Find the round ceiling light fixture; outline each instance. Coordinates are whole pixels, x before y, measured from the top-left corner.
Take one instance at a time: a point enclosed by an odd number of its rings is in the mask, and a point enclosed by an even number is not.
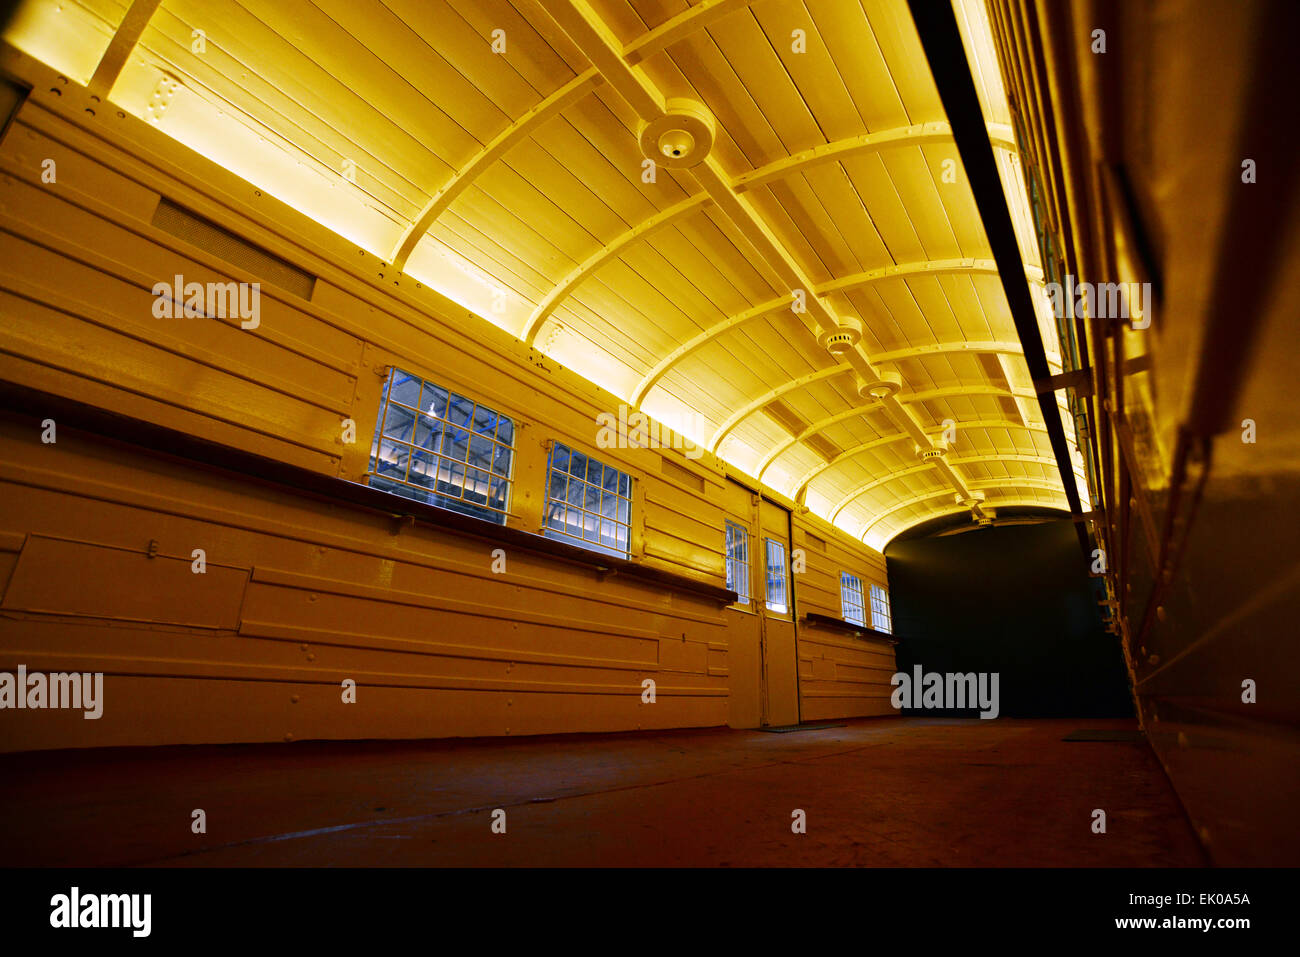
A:
[[[858,386],[859,397],[866,399],[883,400],[896,394],[901,388],[902,383],[901,376],[895,372],[878,373],[877,378],[869,381],[859,377]]]
[[[922,461],[930,461],[944,457],[948,451],[947,443],[940,439],[931,446],[915,446],[915,451],[918,457]]]
[[[642,153],[657,164],[669,168],[687,168],[697,165],[707,157],[714,142],[715,132],[713,117],[703,105],[693,100],[681,98],[670,98],[665,105],[665,114],[641,128],[639,139]]]
[[[660,136],[658,142],[660,153],[665,157],[672,159],[680,159],[688,157],[695,148],[695,139],[687,129],[670,129]]]
[[[832,355],[841,356],[851,351],[861,341],[863,329],[862,321],[855,317],[843,317],[838,319],[838,325],[831,329],[822,331],[818,337],[818,343]]]

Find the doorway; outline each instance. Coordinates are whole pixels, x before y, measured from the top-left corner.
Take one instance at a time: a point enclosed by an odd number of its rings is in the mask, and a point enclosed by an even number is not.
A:
[[[728,478],[725,500],[728,586],[741,596],[727,611],[730,700],[728,724],[732,727],[747,728],[798,723],[797,670],[789,510]]]

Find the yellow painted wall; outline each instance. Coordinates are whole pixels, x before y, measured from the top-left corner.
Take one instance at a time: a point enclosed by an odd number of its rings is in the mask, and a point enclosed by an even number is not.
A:
[[[104,671],[107,685],[104,719],[87,722],[79,712],[7,711],[0,719],[0,750],[130,744],[539,733],[727,724],[729,689],[727,613],[709,597],[518,550],[508,550],[506,574],[491,572],[493,542],[424,526],[400,527],[381,515],[208,471],[65,430],[54,444],[42,443],[35,421],[10,418],[0,432],[0,669]],[[617,411],[620,402],[443,299],[128,117],[78,116],[76,103],[33,96],[0,143],[0,379],[353,482],[364,476],[385,370],[394,364],[512,415],[519,427],[509,525],[533,532],[540,526],[547,444],[556,438],[634,475],[633,560],[704,584],[723,586],[722,467],[710,455],[693,462],[673,450],[598,449],[596,414]],[[152,286],[177,274],[201,283],[259,279],[151,225],[160,197],[167,197],[319,277],[309,301],[262,282],[261,325],[248,331],[232,320],[153,317]],[[811,699],[805,689],[803,717],[871,713],[853,693]],[[861,565],[881,559],[837,532],[825,532]],[[342,704],[339,683],[350,676],[359,683],[356,705]],[[207,574],[189,571],[194,548],[206,551]],[[642,679],[657,681],[656,704],[642,704]],[[838,653],[848,661],[880,653],[854,650],[850,638]],[[359,441],[344,445],[341,423],[353,418]],[[57,182],[40,181],[45,159],[57,162]]]
[[[834,718],[897,714],[890,704],[891,678],[896,670],[894,648],[887,640],[859,638],[839,630],[801,620],[798,645],[801,718],[806,722]],[[829,525],[808,513],[795,516],[795,548],[803,548],[806,570],[796,579],[796,596],[801,616],[811,612],[842,618],[840,574],[846,571],[862,580],[866,621],[871,622],[870,585],[887,585],[884,558],[833,534]]]

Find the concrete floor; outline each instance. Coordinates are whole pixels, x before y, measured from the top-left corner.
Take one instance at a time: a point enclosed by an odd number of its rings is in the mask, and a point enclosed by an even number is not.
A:
[[[0,756],[0,865],[324,866],[328,865],[879,866],[1198,866],[1207,862],[1150,748],[1143,742],[1062,742],[1063,735],[1080,728],[1134,728],[1134,722],[885,718],[850,720],[841,728],[783,734],[719,729],[648,733],[420,742],[314,743],[61,752]],[[207,834],[190,832],[194,808],[206,811]],[[1095,808],[1107,811],[1107,834],[1091,833]],[[806,811],[807,833],[790,831],[794,809]],[[491,833],[492,811],[506,812],[506,834]]]

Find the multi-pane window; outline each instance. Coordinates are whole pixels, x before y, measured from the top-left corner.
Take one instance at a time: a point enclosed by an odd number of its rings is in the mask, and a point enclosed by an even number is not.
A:
[[[387,376],[371,453],[368,485],[412,499],[505,525],[513,459],[514,420],[455,392],[394,368]]]
[[[631,477],[576,450],[554,442],[550,451],[544,521],[545,535],[596,551],[626,558],[630,550],[630,523]]]
[[[872,629],[887,634],[892,634],[890,606],[888,592],[882,587],[872,583],[870,591],[872,618]]]
[[[727,588],[737,593],[737,604],[749,605],[750,578],[749,537],[747,528],[728,519],[725,524],[726,534],[726,562]]]
[[[865,616],[864,597],[861,579],[847,572],[841,572],[842,616],[846,621],[865,626]]]
[[[767,538],[765,542],[766,562],[765,570],[766,592],[766,606],[768,610],[780,613],[788,613],[785,545],[775,539]]]

